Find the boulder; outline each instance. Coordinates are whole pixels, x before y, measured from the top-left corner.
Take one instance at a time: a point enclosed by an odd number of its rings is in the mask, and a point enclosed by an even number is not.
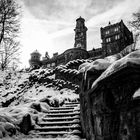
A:
[[[9,136],[11,136],[15,134],[16,134],[16,129],[14,125],[12,123],[6,122],[4,125],[5,130],[7,131]]]
[[[1,134],[0,132],[0,137],[4,137],[6,135],[6,131],[3,124],[0,124],[0,130]]]
[[[0,139],[3,138],[3,134],[1,130],[0,131]]]
[[[20,131],[26,135],[30,132],[28,131],[31,131],[34,127],[32,123],[32,120],[30,114],[25,114],[27,115],[24,115],[20,124],[19,123]]]

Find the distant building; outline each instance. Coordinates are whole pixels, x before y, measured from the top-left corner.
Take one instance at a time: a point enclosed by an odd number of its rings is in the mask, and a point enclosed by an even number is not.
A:
[[[46,52],[45,57],[44,56],[42,60],[40,60],[40,56],[39,52],[35,51],[36,52],[31,53],[31,58],[29,61],[31,67],[37,67],[37,68],[41,66],[48,68],[54,68],[59,65],[64,64],[72,60],[79,59],[89,59],[87,58],[94,60],[99,58],[103,58],[107,56],[115,54],[121,51],[127,46],[133,43],[133,35],[125,25],[122,20],[120,22],[113,24],[112,25],[109,21],[109,25],[105,27],[101,27],[100,32],[101,30],[102,48],[93,49],[88,51],[87,50],[87,38],[86,31],[87,33],[87,28],[85,25],[85,21],[82,17],[78,17],[80,18],[76,19],[76,26],[74,30],[75,32],[75,40],[74,47],[65,51],[65,52],[59,55],[58,53],[54,53],[52,58],[49,57],[48,52]]]
[[[102,47],[102,51],[103,57],[110,55],[112,55],[123,50],[125,47],[133,43],[133,35],[125,25],[122,20],[118,23],[114,24],[111,24],[109,21],[109,25],[103,28],[101,26],[101,31]]]
[[[41,62],[40,59],[41,55],[36,49],[35,51],[31,53],[31,59],[29,61],[30,66],[35,68],[39,68],[41,66]]]

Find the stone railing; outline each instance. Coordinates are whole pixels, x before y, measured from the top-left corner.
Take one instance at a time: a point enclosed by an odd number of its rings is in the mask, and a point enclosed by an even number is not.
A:
[[[80,82],[79,75],[78,77],[79,73],[78,70],[74,69],[68,69],[64,67],[60,66],[56,68],[55,71],[55,79],[59,79],[72,82],[73,83],[79,85],[79,80]]]

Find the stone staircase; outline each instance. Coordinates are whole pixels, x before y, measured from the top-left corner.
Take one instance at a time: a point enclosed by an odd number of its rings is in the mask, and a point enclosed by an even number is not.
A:
[[[50,112],[47,112],[45,117],[38,123],[38,127],[35,128],[36,134],[42,137],[55,137],[60,136],[64,137],[68,135],[76,135],[81,136],[81,132],[80,117],[80,106],[79,102],[66,102],[63,106],[59,107],[51,107],[49,111]]]

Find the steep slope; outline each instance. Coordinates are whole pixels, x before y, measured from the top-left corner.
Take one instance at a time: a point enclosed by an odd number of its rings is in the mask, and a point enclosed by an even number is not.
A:
[[[46,115],[52,108],[59,107],[61,108],[65,102],[79,102],[79,96],[80,95],[76,94],[76,90],[74,90],[78,85],[73,84],[70,82],[58,79],[54,79],[55,76],[52,70],[44,69],[38,69],[40,70],[35,70],[31,72],[22,71],[16,72],[10,72],[10,71],[5,73],[1,72],[2,77],[1,75],[0,92],[0,107],[1,105],[0,112],[1,112],[0,117],[0,138],[5,137],[10,137],[15,134],[19,136],[16,137],[21,137],[21,133],[28,134],[28,137],[34,137],[30,131],[36,129],[38,126],[38,122],[43,119]],[[8,129],[6,128],[9,127]]]

